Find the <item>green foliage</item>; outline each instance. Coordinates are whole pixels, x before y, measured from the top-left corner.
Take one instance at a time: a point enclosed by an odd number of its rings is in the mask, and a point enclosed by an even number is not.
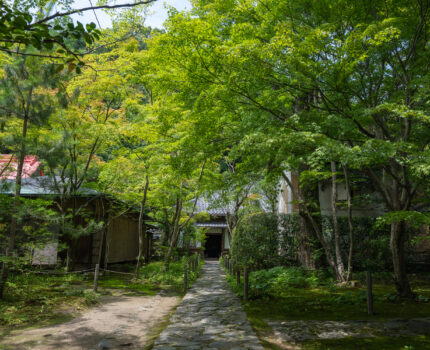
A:
[[[56,242],[57,239],[52,232],[52,227],[58,224],[59,221],[57,213],[51,209],[52,202],[47,200],[37,199],[20,198],[20,204],[17,216],[18,220],[18,228],[15,243],[16,254],[7,258],[0,253],[0,263],[5,262],[10,263],[13,269],[20,269],[32,263],[33,253],[35,249],[40,248],[49,243]],[[8,242],[8,237],[10,230],[11,206],[12,198],[6,195],[0,194],[0,232],[0,251],[3,251]]]
[[[390,227],[386,225],[377,225],[377,218],[368,216],[364,217],[352,217],[354,233],[353,237],[354,243],[353,262],[354,270],[359,271],[370,269],[374,271],[385,271],[390,269],[392,265],[391,255],[389,243],[390,237]],[[338,221],[341,238],[341,248],[345,259],[347,257],[349,244],[349,226],[347,217],[338,217]],[[334,246],[334,234],[333,221],[332,217],[323,215],[321,218],[322,231],[329,243]]]
[[[100,36],[100,32],[94,23],[87,24],[86,26],[79,22],[75,24],[70,19],[64,22],[56,21],[49,21],[49,9],[47,9],[48,13],[44,14],[43,10],[46,4],[45,2],[36,4],[31,1],[22,1],[19,6],[12,6],[6,2],[2,1],[0,5],[1,14],[0,19],[0,38],[3,43],[0,51],[11,53],[29,54],[50,56],[53,58],[60,59],[64,63],[59,66],[59,70],[63,69],[66,64],[69,71],[80,71],[80,67],[84,65],[80,58],[73,50],[70,39],[85,41],[89,45],[94,43]],[[16,50],[16,45],[22,45],[24,50]],[[39,7],[39,11],[34,14],[33,6]],[[59,5],[65,1],[58,1]],[[51,54],[46,54],[47,50]]]
[[[426,317],[430,311],[430,303],[411,299],[398,298],[394,287],[390,281],[381,281],[375,276],[373,289],[376,315],[372,316],[367,315],[366,298],[365,300],[366,288],[365,283],[361,282],[358,287],[352,288],[336,286],[332,283],[332,279],[323,274],[318,276],[318,284],[312,286],[296,288],[289,286],[272,293],[268,296],[251,299],[245,306],[248,316],[252,318],[265,319],[294,320],[352,320],[369,319],[408,318]],[[413,281],[413,287],[424,297],[430,297],[430,286],[424,274]],[[387,295],[394,295],[392,300],[387,299]],[[234,284],[234,277],[230,282]]]
[[[299,247],[300,227],[300,219],[299,215],[281,214],[279,217],[280,242],[281,249],[280,254],[283,262],[295,262],[297,258],[297,251]]]
[[[44,322],[57,319],[64,321],[64,314],[62,318],[59,311],[67,307],[73,311],[85,308],[98,302],[98,298],[93,292],[88,290],[91,284],[91,279],[81,275],[75,275],[71,274],[62,276],[52,276],[27,273],[25,274],[15,274],[9,278],[5,292],[5,299],[0,301],[0,325],[11,326],[19,326],[29,324],[35,325],[38,322]]]
[[[231,245],[231,252],[233,260],[239,266],[257,269],[273,267],[279,262],[278,252],[279,244],[278,221],[275,215],[260,212],[246,215],[245,215],[237,225],[233,234]]]
[[[281,266],[266,270],[253,271],[250,275],[250,296],[254,298],[266,297],[283,295],[288,292],[288,289],[295,289],[315,287],[321,285],[327,285],[333,281],[322,273],[316,270],[307,270],[303,268],[295,267],[279,267]]]
[[[148,283],[156,285],[160,287],[173,286],[176,290],[180,290],[183,288],[184,268],[184,263],[189,259],[185,257],[180,261],[174,261],[170,262],[168,268],[164,262],[153,262],[141,267],[140,272],[138,279],[141,283]],[[188,281],[191,283],[197,279],[198,275],[201,265],[200,265],[196,272],[188,271]]]

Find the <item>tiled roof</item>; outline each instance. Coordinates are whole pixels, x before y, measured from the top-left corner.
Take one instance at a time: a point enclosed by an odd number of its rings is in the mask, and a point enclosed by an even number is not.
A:
[[[224,216],[233,211],[230,205],[225,206],[221,205],[221,202],[218,196],[214,195],[210,198],[206,198],[200,197],[197,201],[196,207],[196,211],[197,213],[201,213],[205,212],[212,216]]]
[[[18,161],[17,158],[11,155],[4,154],[0,156],[0,172],[4,170],[0,178],[3,179],[15,179],[17,174]],[[37,175],[43,175],[43,172],[39,169],[41,164],[36,156],[30,155],[25,156],[22,173],[22,178],[28,178],[37,172]]]
[[[228,227],[226,223],[220,222],[213,222],[209,221],[207,222],[200,222],[196,223],[196,226],[199,227],[216,228],[226,228]]]
[[[31,178],[29,177],[22,179],[21,195],[25,196],[44,195],[59,195],[64,185],[59,177],[55,178],[58,186],[55,186],[54,178],[47,176],[40,176]],[[13,194],[15,181],[8,179],[0,180],[0,193],[5,194]],[[86,188],[81,188],[78,192],[79,195],[96,195],[99,193],[94,190]]]

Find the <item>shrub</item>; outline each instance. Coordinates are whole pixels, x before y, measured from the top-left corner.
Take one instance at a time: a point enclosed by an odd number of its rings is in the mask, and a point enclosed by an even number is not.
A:
[[[281,258],[283,262],[292,261],[297,260],[297,254],[299,247],[299,240],[301,227],[300,226],[300,218],[298,214],[281,214],[279,217],[280,244],[281,249],[280,252]]]
[[[268,270],[261,270],[255,271],[250,274],[250,296],[253,298],[257,298],[271,296],[281,296],[284,292],[290,288],[307,288],[329,283],[331,282],[325,275],[313,270],[307,270],[303,268],[295,267],[283,267],[279,266]]]
[[[278,247],[279,249],[279,237],[277,216],[271,214],[258,212],[260,213],[249,214],[243,217],[235,229],[231,244],[231,252],[233,261],[242,267],[247,267],[256,269],[269,268],[278,264],[279,260]]]

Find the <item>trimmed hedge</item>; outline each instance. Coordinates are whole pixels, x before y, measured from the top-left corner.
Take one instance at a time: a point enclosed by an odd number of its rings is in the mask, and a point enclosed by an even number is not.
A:
[[[237,225],[233,234],[231,245],[231,253],[234,262],[241,267],[245,267],[256,269],[263,269],[272,267],[278,265],[279,261],[279,256],[278,252],[279,246],[278,220],[277,216],[272,214],[259,212],[244,216],[241,221]]]
[[[290,265],[296,263],[300,240],[300,218],[298,214],[287,214],[279,215],[259,212],[252,214],[247,214],[241,219],[234,232],[231,244],[231,252],[234,262],[242,267],[246,265],[254,270],[269,268],[279,265]],[[390,237],[390,226],[375,227],[376,217],[353,217],[354,241],[353,264],[354,271],[363,271],[370,268],[374,271],[384,271],[392,269],[392,260],[389,243]],[[334,247],[334,235],[332,217],[325,215],[314,215],[327,241]],[[346,263],[349,249],[349,228],[347,216],[338,218],[341,235],[341,246],[344,260]],[[319,258],[324,253],[315,237],[312,241],[314,248],[313,254]],[[325,258],[320,260],[324,262]]]

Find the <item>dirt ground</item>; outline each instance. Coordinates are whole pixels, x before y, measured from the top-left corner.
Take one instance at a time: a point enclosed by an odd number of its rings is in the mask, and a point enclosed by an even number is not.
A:
[[[77,318],[65,323],[42,328],[14,331],[0,341],[0,349],[29,350],[83,350],[118,349],[141,350],[149,346],[157,335],[170,312],[178,305],[180,298],[176,296],[164,296],[160,295],[147,297],[131,296],[105,296],[100,299],[101,304],[89,310]]]

